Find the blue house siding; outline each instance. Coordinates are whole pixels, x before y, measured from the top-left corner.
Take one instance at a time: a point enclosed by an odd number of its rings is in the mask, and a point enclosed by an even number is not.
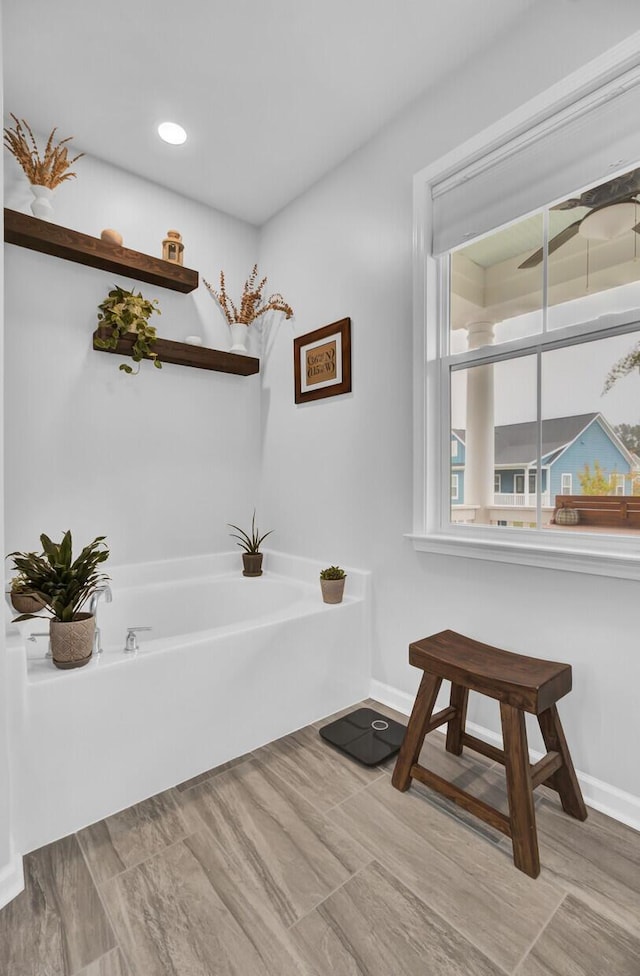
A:
[[[569,446],[558,454],[557,449],[546,458],[556,457],[547,468],[545,457],[543,463],[541,491],[545,493],[549,491],[551,505],[556,495],[562,494],[562,474],[571,474],[571,494],[582,494],[579,476],[587,464],[593,473],[596,460],[607,475],[615,473],[625,475],[631,473],[631,464],[606,427],[601,424],[599,417],[595,417]],[[459,431],[460,436],[451,432],[451,444],[456,445],[455,456],[451,453],[451,474],[457,475],[458,485],[458,497],[452,500],[452,505],[462,505],[464,501],[464,491],[466,452],[463,440],[464,431]],[[524,473],[525,458],[522,464],[507,468],[497,468],[495,473],[500,475],[501,482],[500,494],[516,494],[516,476]],[[632,490],[630,479],[625,479],[623,493],[630,494]]]
[[[551,465],[551,499],[562,493],[561,474],[572,474],[572,494],[578,495],[582,493],[579,477],[579,473],[583,473],[587,463],[593,474],[595,461],[597,460],[605,473],[629,474],[631,470],[629,462],[596,418],[578,437]],[[629,481],[625,479],[624,493],[629,494],[631,489]]]

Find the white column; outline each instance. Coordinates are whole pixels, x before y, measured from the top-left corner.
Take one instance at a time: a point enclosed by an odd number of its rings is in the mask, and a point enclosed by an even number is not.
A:
[[[467,372],[467,413],[465,459],[465,504],[479,507],[475,520],[482,523],[489,520],[488,506],[493,504],[494,496],[495,444],[494,419],[494,375],[493,364],[471,367]],[[493,344],[494,338],[493,323],[484,321],[467,324],[468,348],[473,349]]]

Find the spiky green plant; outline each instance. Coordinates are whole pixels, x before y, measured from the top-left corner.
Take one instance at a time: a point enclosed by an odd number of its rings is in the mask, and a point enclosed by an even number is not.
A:
[[[344,570],[338,566],[331,566],[320,571],[320,579],[325,580],[340,580],[345,578],[346,574]]]
[[[136,293],[115,285],[99,307],[98,322],[101,329],[111,329],[110,335],[96,336],[95,345],[102,349],[116,349],[119,339],[134,329],[136,337],[132,349],[131,357],[135,363],[139,364],[144,357],[151,358],[155,367],[162,368],[162,364],[158,359],[158,354],[152,350],[157,336],[155,326],[149,325],[149,318],[154,311],[161,315],[157,301],[145,299],[140,292]],[[137,375],[140,369],[134,370],[129,364],[121,363],[119,369],[129,374]]]
[[[237,545],[249,554],[255,554],[259,553],[261,543],[274,531],[271,530],[261,536],[255,522],[256,514],[254,509],[250,536],[246,531],[231,523],[227,523],[230,527],[236,530],[234,533],[230,533],[230,536],[238,540]]]
[[[43,552],[39,554],[34,552],[11,552],[7,558],[12,558],[14,566],[30,592],[39,597],[48,611],[60,622],[70,622],[81,608],[93,590],[110,578],[97,570],[98,566],[108,558],[109,552],[103,536],[98,537],[82,550],[81,554],[73,561],[71,532],[67,530],[59,544],[54,543],[45,533],[40,536]],[[15,620],[25,620],[39,615],[35,614],[23,614]]]

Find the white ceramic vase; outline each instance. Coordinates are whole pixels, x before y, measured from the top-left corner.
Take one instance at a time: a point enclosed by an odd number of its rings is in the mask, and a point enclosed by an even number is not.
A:
[[[231,352],[246,354],[247,350],[246,343],[248,327],[242,323],[231,323],[230,326],[232,341]]]
[[[53,220],[54,213],[51,200],[53,189],[47,186],[30,184],[34,199],[31,203],[31,210],[34,216],[49,221]]]

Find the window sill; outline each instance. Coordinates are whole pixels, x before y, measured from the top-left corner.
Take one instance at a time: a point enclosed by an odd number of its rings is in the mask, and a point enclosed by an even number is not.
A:
[[[411,539],[415,550],[455,556],[531,566],[540,568],[635,580],[640,580],[640,553],[615,551],[598,547],[588,548],[573,548],[569,545],[554,545],[516,540],[502,540],[474,537],[471,533],[459,534],[433,533],[422,535],[408,533],[405,537]]]

